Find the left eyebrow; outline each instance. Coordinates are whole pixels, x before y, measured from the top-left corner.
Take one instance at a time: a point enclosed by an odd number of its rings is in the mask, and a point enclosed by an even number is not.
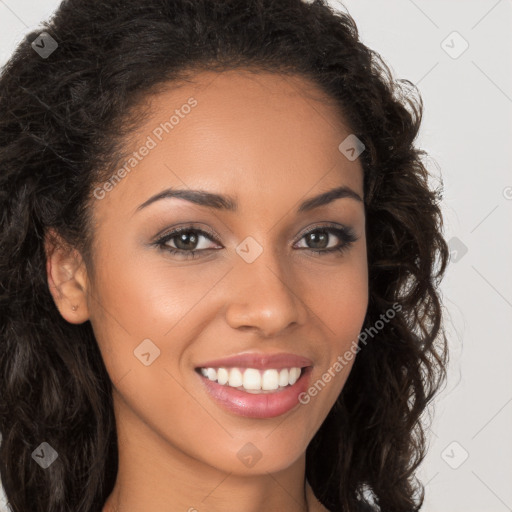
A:
[[[318,207],[326,205],[338,199],[345,198],[349,198],[354,199],[359,202],[363,202],[361,196],[352,189],[346,186],[340,186],[306,200],[301,204],[297,211],[299,213],[306,212]]]
[[[229,211],[230,212],[238,212],[238,204],[236,199],[230,196],[209,192],[203,190],[181,189],[175,189],[169,188],[153,196],[140,205],[136,210],[136,212],[144,208],[157,201],[164,199],[176,198],[183,199],[198,205],[213,209]],[[297,213],[307,212],[311,210],[328,204],[338,199],[345,198],[350,198],[363,203],[361,196],[352,189],[346,186],[340,186],[303,201],[297,210]]]

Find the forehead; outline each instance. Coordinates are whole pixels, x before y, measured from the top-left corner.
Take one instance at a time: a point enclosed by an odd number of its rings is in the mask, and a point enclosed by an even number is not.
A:
[[[335,103],[311,82],[301,77],[267,73],[254,73],[243,71],[220,72],[204,72],[194,75],[191,82],[180,83],[177,87],[172,85],[145,99],[150,114],[126,143],[132,157],[127,159],[122,179],[117,179],[102,206],[113,203],[126,214],[133,212],[143,200],[167,187],[200,188],[214,192],[221,191],[236,197],[242,202],[245,196],[253,198],[257,204],[276,199],[271,194],[284,195],[297,201],[309,191],[322,190],[343,184],[352,187],[362,194],[362,171],[358,161],[349,161],[337,147],[351,133]]]

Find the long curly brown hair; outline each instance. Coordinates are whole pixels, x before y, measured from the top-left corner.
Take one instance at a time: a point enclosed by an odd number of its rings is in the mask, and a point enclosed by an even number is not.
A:
[[[363,503],[382,512],[410,512],[420,509],[425,490],[414,474],[426,453],[424,413],[446,378],[447,349],[438,284],[444,273],[448,258],[439,205],[441,186],[434,188],[423,160],[425,153],[414,146],[423,110],[421,95],[409,80],[396,80],[379,55],[361,43],[355,23],[347,13],[336,11],[323,0],[109,0],[66,0],[42,27],[27,34],[3,69],[0,78],[0,325],[0,477],[13,512],[87,512],[100,510],[114,485],[117,469],[117,442],[110,381],[89,321],[76,326],[62,319],[48,289],[44,237],[52,227],[91,264],[93,231],[90,219],[91,194],[96,185],[111,177],[123,157],[123,141],[140,123],[144,115],[134,107],[157,87],[179,81],[191,70],[253,69],[308,77],[338,105],[350,127],[366,148],[359,158],[363,167],[370,296],[364,328],[371,328],[397,302],[402,307],[360,351],[342,393],[306,451],[306,475],[318,498],[332,511],[356,511]],[[43,439],[59,453],[58,461],[42,472],[30,455]],[[31,44],[44,30],[59,46],[44,58]]]

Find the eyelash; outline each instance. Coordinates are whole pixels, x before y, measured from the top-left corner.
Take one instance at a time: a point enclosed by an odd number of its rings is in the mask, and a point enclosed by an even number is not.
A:
[[[358,238],[355,234],[352,228],[348,227],[328,226],[323,225],[315,227],[302,235],[299,241],[306,236],[318,232],[323,232],[332,233],[342,241],[340,246],[328,249],[318,249],[304,248],[301,250],[308,250],[314,253],[321,255],[336,253],[342,253],[349,249]],[[194,233],[205,237],[214,242],[218,243],[215,239],[215,234],[190,226],[184,226],[176,229],[158,239],[154,244],[163,250],[173,255],[178,255],[183,256],[187,259],[193,259],[197,257],[197,253],[204,252],[217,249],[197,249],[189,251],[170,247],[166,243],[183,233]]]

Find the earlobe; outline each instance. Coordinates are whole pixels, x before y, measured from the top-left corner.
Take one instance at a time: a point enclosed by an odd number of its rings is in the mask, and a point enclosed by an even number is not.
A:
[[[47,280],[50,292],[61,315],[68,322],[78,324],[85,322],[89,319],[87,299],[87,276],[85,264],[80,254],[76,249],[69,247],[53,229],[45,238],[46,268]]]

